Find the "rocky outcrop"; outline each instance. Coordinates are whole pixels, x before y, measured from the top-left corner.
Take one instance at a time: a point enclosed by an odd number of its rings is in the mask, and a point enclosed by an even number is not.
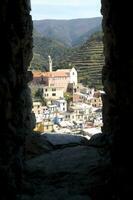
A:
[[[70,199],[74,200],[76,199],[89,200],[97,198],[107,199],[107,192],[111,198],[112,192],[110,187],[111,173],[111,165],[108,152],[103,151],[103,145],[101,150],[97,143],[98,148],[90,145],[88,145],[88,140],[82,136],[62,135],[46,134],[37,137],[43,138],[37,143],[40,143],[41,150],[44,146],[44,151],[37,154],[27,160],[26,164],[25,175],[25,179],[22,200],[37,200],[41,199],[50,200],[65,200]],[[105,192],[104,190],[108,190]]]
[[[54,133],[48,134],[49,133],[41,134],[41,136],[39,132],[33,132],[33,133],[27,136],[26,139],[26,143],[25,147],[26,151],[26,160],[28,160],[35,157],[45,153],[47,153],[54,150],[58,149],[62,149],[66,147],[71,147],[79,145],[83,145],[88,144],[88,140],[86,138],[79,135],[61,134]]]

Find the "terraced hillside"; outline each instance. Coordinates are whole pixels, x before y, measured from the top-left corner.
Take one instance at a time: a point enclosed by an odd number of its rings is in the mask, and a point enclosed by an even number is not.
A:
[[[48,55],[50,54],[52,58],[53,62],[53,70],[66,68],[70,68],[73,66],[75,66],[78,72],[79,82],[82,82],[84,85],[89,86],[93,86],[97,88],[101,88],[102,86],[101,79],[101,75],[102,67],[104,64],[103,47],[102,36],[102,32],[95,32],[82,46],[73,48],[69,47],[69,48],[54,40],[48,39],[44,37],[39,37],[34,35],[34,48],[33,50],[34,54],[33,58],[31,62],[31,68],[34,69],[39,69],[44,71],[47,70],[48,66]]]
[[[81,82],[86,85],[93,86],[94,86],[97,88],[101,88],[102,86],[102,80],[101,82],[102,77],[101,76],[102,72],[102,68],[104,64],[103,47],[102,37],[102,33],[96,33],[82,46],[73,53],[74,54],[70,56],[68,60],[75,66],[78,72],[79,76],[79,82]]]

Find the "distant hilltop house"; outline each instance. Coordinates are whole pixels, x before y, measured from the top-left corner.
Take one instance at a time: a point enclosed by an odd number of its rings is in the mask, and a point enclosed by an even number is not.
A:
[[[73,87],[76,87],[78,83],[77,71],[76,70],[74,67],[71,69],[59,69],[55,71],[52,70],[52,60],[50,56],[48,56],[49,60],[49,72],[33,71],[33,79],[32,83],[35,85],[41,85],[41,86],[43,89],[44,97],[47,98],[51,98],[55,99],[58,98],[63,97],[64,94],[67,90],[70,85],[73,85]]]

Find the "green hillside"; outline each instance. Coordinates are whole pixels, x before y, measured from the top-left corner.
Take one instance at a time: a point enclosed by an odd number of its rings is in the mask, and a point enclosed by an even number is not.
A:
[[[65,47],[65,45],[58,41],[46,38],[47,37],[39,37],[35,35],[37,35],[35,31],[35,34],[33,34],[34,47],[33,50],[33,58],[31,62],[31,69],[36,69],[47,70],[48,66],[48,55],[51,55],[53,62],[53,68],[57,69],[56,68],[63,59],[74,50],[71,48]]]
[[[102,32],[98,32],[94,34],[93,34],[90,39],[86,41],[84,45],[83,45],[79,48],[75,49],[71,56],[70,54],[66,60],[67,63],[71,63],[71,65],[75,66],[76,70],[77,69],[79,77],[79,82],[83,83],[85,85],[93,86],[97,88],[101,88],[102,86],[102,81],[101,83],[102,75],[102,68],[104,64],[103,47],[102,36]]]
[[[55,70],[61,68],[71,68],[73,65],[77,69],[79,78],[79,82],[83,83],[85,85],[89,86],[93,86],[97,88],[101,88],[102,87],[101,78],[102,80],[101,75],[102,67],[104,64],[103,47],[102,36],[102,32],[98,32],[93,34],[92,35],[82,46],[75,48],[66,47],[65,45],[58,41],[41,37],[36,36],[37,34],[34,35],[34,46],[33,51],[34,55],[33,58],[31,62],[31,69],[40,69],[46,71],[48,70],[48,55],[51,55],[53,62],[53,70]]]

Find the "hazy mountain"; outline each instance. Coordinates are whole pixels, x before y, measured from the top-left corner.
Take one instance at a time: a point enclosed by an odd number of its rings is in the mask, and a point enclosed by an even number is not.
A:
[[[95,18],[84,18],[80,19],[64,20],[36,20],[33,22],[34,26],[34,32],[38,35],[42,37],[45,37],[50,39],[59,41],[64,44],[70,47],[75,46],[76,46],[83,43],[89,38],[91,34],[97,31],[101,30],[101,23],[102,19],[101,17],[97,17]]]

